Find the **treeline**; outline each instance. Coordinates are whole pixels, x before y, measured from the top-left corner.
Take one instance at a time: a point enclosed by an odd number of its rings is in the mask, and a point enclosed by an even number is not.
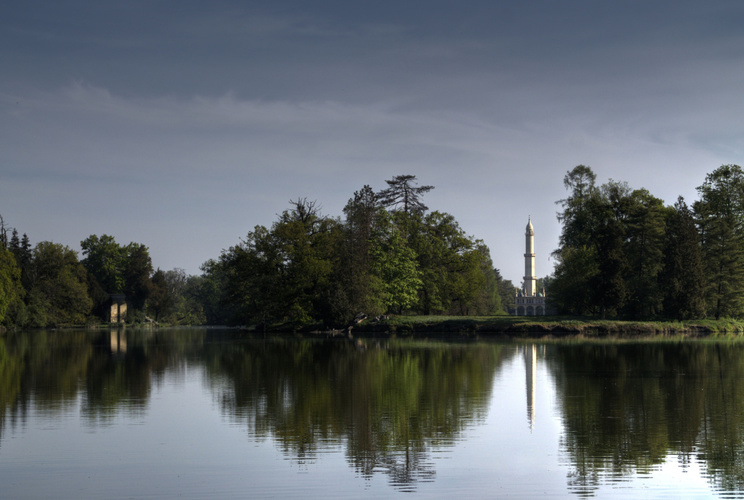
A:
[[[81,243],[84,258],[79,261],[77,252],[62,244],[43,241],[32,247],[26,233],[20,238],[16,229],[7,230],[0,216],[0,325],[12,328],[31,328],[98,323],[109,319],[110,295],[125,294],[128,305],[127,321],[134,323],[162,319],[174,324],[204,324],[206,320],[201,303],[204,298],[202,277],[189,277],[180,269],[164,272],[158,269],[154,272],[148,248],[140,243],[118,244],[113,237],[92,235]]]
[[[707,175],[703,184],[697,188],[700,198],[689,207],[681,196],[673,206],[667,206],[645,189],[632,189],[624,182],[610,181],[600,186],[596,186],[596,174],[587,166],[579,165],[565,175],[564,184],[569,193],[567,198],[559,201],[562,210],[557,217],[562,225],[559,247],[554,253],[556,265],[549,287],[549,298],[558,312],[581,315],[588,314],[626,318],[662,318],[689,319],[707,317],[744,317],[744,173],[738,165],[724,165]]]
[[[349,325],[360,312],[372,317],[389,313],[438,314],[462,315],[504,313],[503,297],[512,297],[515,289],[494,270],[488,249],[483,242],[466,235],[452,215],[436,211],[429,212],[421,197],[433,187],[416,185],[414,176],[403,175],[387,181],[388,188],[375,193],[369,185],[356,192],[343,209],[344,219],[322,215],[317,203],[302,199],[294,200],[270,228],[257,226],[238,244],[223,252],[219,259],[204,264],[205,274],[223,283],[221,303],[230,305],[225,322],[246,324],[289,323],[297,325],[318,324],[333,327]]]
[[[147,246],[140,243],[119,244],[109,235],[92,235],[81,242],[82,259],[69,247],[44,240],[32,248],[28,236],[6,226],[0,216],[0,325],[17,328],[75,325],[108,321],[111,295],[125,294],[128,307],[127,321],[135,323],[150,321],[177,325],[198,324],[265,324],[276,323],[338,327],[348,325],[360,313],[372,316],[394,313],[466,315],[503,313],[513,300],[514,286],[494,269],[485,243],[466,235],[452,215],[429,210],[421,199],[433,186],[417,186],[414,176],[402,175],[386,182],[388,187],[376,193],[368,185],[355,193],[344,208],[344,218],[322,215],[318,204],[304,199],[294,200],[270,227],[256,226],[244,240],[203,264],[201,276],[188,276],[182,269],[154,270]]]

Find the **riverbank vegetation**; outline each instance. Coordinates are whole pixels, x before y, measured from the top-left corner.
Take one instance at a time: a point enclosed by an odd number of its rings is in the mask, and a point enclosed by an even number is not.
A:
[[[318,203],[304,198],[294,200],[270,227],[257,226],[241,241],[203,264],[201,276],[189,276],[182,270],[154,270],[147,246],[140,243],[119,244],[110,235],[92,235],[81,243],[82,260],[68,247],[45,241],[32,248],[26,235],[19,239],[18,230],[0,226],[0,291],[0,322],[9,327],[46,327],[107,321],[111,295],[126,295],[128,321],[178,325],[190,324],[241,325],[282,323],[293,330],[321,323],[326,329],[349,325],[361,311],[370,317],[391,314],[505,315],[514,294],[514,285],[499,276],[484,242],[466,234],[451,214],[428,210],[422,198],[433,186],[418,186],[414,176],[402,175],[386,182],[388,187],[376,193],[367,185],[351,196],[341,218],[323,214]]]
[[[724,165],[707,175],[703,184],[697,188],[700,198],[689,207],[681,196],[673,206],[667,206],[645,189],[632,189],[625,183],[611,180],[602,186],[595,185],[596,175],[589,167],[579,165],[565,175],[564,184],[570,195],[559,202],[563,210],[557,216],[562,225],[559,247],[553,254],[557,262],[550,284],[551,301],[558,312],[579,315],[595,315],[605,318],[645,319],[662,318],[686,319],[701,318],[744,317],[744,173],[738,165]]]
[[[698,190],[700,198],[690,206],[681,197],[670,207],[643,188],[636,189],[614,180],[598,186],[592,168],[580,165],[568,172],[563,181],[569,196],[559,201],[561,232],[553,273],[539,280],[539,289],[546,288],[550,308],[560,316],[554,321],[533,322],[505,317],[513,307],[516,287],[496,270],[485,242],[464,232],[453,215],[429,209],[422,199],[434,186],[418,186],[414,175],[399,175],[386,182],[387,188],[377,191],[366,185],[352,195],[339,217],[322,214],[319,203],[303,198],[293,200],[270,227],[257,225],[240,241],[203,264],[201,276],[188,276],[182,269],[164,270],[154,267],[146,245],[134,242],[122,245],[109,235],[92,235],[81,242],[82,258],[71,248],[45,240],[32,247],[28,236],[0,221],[0,327],[18,328],[100,324],[108,321],[112,296],[126,296],[128,322],[176,325],[238,325],[294,331],[388,328],[398,331],[439,328],[467,331],[582,330],[601,331],[608,328],[599,320],[614,320],[615,328],[661,332],[700,328],[709,332],[740,332],[737,320],[744,317],[744,173],[738,165],[724,165],[707,175]],[[718,321],[678,327],[703,318],[713,318]],[[567,316],[584,318],[576,323],[562,319]]]
[[[352,330],[357,334],[384,330],[399,335],[426,333],[455,333],[467,336],[500,336],[535,338],[646,338],[662,336],[695,338],[702,337],[733,337],[744,336],[744,321],[732,319],[715,320],[711,319],[680,321],[636,321],[604,320],[593,317],[521,317],[509,316],[491,317],[401,317],[393,318],[377,327],[366,327]]]

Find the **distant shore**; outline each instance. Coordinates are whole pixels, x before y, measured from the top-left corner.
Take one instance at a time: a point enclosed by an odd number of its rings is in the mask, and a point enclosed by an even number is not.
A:
[[[475,338],[556,339],[646,339],[679,338],[744,338],[744,321],[728,319],[720,320],[662,321],[637,321],[603,320],[590,318],[490,316],[467,317],[454,316],[398,316],[378,321],[366,320],[348,330],[335,330],[324,333],[336,336],[343,335],[357,337],[372,336],[421,337],[421,336]],[[315,334],[323,334],[321,330],[315,330]]]
[[[496,316],[393,316],[382,319],[368,318],[349,328],[333,329],[319,325],[302,327],[286,324],[277,324],[264,326],[222,327],[192,325],[187,328],[233,329],[252,334],[271,335],[295,335],[312,338],[409,338],[476,339],[590,340],[610,340],[615,339],[638,340],[689,339],[744,339],[744,321],[735,319],[675,321],[642,321],[604,320],[588,317],[534,317],[500,315]],[[145,325],[102,324],[85,326],[63,325],[49,330],[62,330],[85,328],[185,328],[177,325]],[[0,327],[0,334],[7,331]]]

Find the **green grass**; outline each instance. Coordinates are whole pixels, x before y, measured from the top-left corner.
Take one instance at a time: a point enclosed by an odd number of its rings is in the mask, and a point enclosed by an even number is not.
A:
[[[732,319],[683,321],[638,321],[604,320],[588,317],[464,316],[393,316],[388,319],[378,323],[367,321],[353,329],[355,333],[386,333],[403,336],[428,333],[455,334],[469,336],[503,335],[513,337],[553,337],[608,338],[707,337],[744,338],[744,321]]]

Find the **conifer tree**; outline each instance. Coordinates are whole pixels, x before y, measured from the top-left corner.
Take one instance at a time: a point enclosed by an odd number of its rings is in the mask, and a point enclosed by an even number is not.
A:
[[[629,315],[636,318],[651,317],[659,313],[662,307],[662,295],[658,286],[658,277],[664,265],[663,252],[665,229],[665,208],[661,200],[653,196],[644,188],[632,191],[627,201],[627,216],[625,220],[626,234],[626,249],[628,264],[627,284],[629,296],[626,310]]]
[[[665,316],[683,320],[699,318],[705,316],[705,302],[704,298],[705,282],[699,236],[693,215],[681,195],[667,216],[664,253],[664,269],[660,276],[660,286],[663,293],[663,303]]]
[[[739,165],[724,165],[706,176],[705,183],[697,188],[701,198],[692,205],[699,224],[704,267],[707,281],[706,298],[709,313],[718,319],[722,316],[741,317],[744,313],[744,173]]]
[[[395,210],[400,210],[407,214],[421,214],[429,209],[421,200],[422,195],[434,189],[434,186],[415,186],[416,175],[399,175],[390,180],[385,181],[389,187],[379,192],[377,196],[380,205],[388,209]]]

